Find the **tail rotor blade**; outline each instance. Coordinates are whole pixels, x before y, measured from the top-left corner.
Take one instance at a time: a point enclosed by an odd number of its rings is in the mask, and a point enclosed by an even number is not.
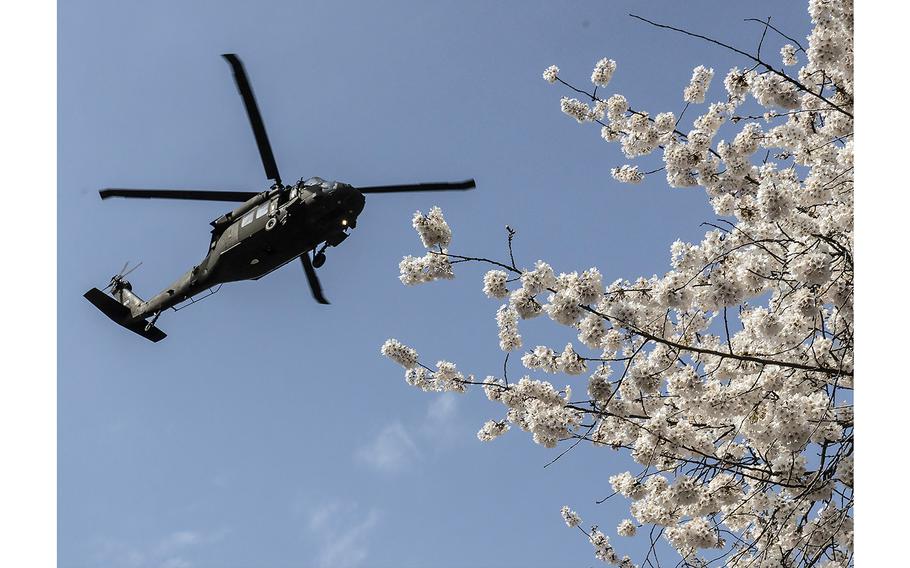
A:
[[[118,272],[111,278],[109,282],[102,290],[106,291],[113,286],[116,282],[124,277],[138,267],[138,265],[131,269],[127,270],[129,265],[129,259]]]
[[[121,278],[125,277],[137,269],[142,265],[142,261],[141,260],[138,264],[128,270],[129,271],[123,272],[121,270],[120,276]]]
[[[281,184],[279,172],[264,125],[262,118],[246,73],[242,63],[236,54],[222,54],[232,68],[236,84],[245,106],[251,126],[253,130],[267,178],[274,180],[277,184]]]
[[[361,193],[384,193],[407,192],[468,190],[475,188],[477,186],[473,178],[459,182],[437,182],[414,184],[376,186],[358,187],[357,190]]]
[[[309,255],[309,251],[303,253],[300,258],[310,287],[314,297],[319,304],[329,304],[328,300],[323,296],[322,289]]]

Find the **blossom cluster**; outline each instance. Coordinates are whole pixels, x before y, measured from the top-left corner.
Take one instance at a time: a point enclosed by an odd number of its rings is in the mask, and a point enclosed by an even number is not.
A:
[[[412,223],[424,247],[429,250],[424,256],[418,257],[407,255],[399,262],[400,280],[407,285],[411,285],[429,282],[441,279],[451,279],[455,277],[447,252],[447,248],[451,241],[452,233],[439,207],[433,207],[425,217],[420,211],[414,213]]]
[[[490,420],[485,423],[482,428],[478,431],[477,436],[480,441],[488,442],[504,434],[510,427],[505,421],[498,421]]]
[[[782,47],[780,51],[782,62],[785,66],[792,66],[798,64],[797,55],[797,48],[791,44],[787,44]]]
[[[581,524],[582,520],[578,514],[567,506],[563,506],[561,510],[561,514],[566,524],[570,528],[575,528]]]
[[[683,96],[685,102],[699,104],[704,102],[707,91],[714,74],[714,70],[700,65],[694,69],[689,85],[685,88]]]
[[[632,184],[640,183],[644,178],[643,173],[638,170],[638,166],[635,166],[626,164],[619,167],[611,169],[611,175],[616,180],[625,183],[634,183]]]
[[[472,374],[466,377],[457,369],[455,364],[447,361],[440,361],[436,363],[437,370],[433,371],[423,366],[417,366],[407,369],[405,373],[406,383],[427,392],[451,392],[464,393],[473,379]]]
[[[563,97],[561,100],[561,108],[562,112],[570,116],[580,123],[592,120],[592,112],[589,106],[585,103],[575,98]]]
[[[558,77],[559,69],[556,65],[552,65],[545,70],[543,74],[543,79],[550,83],[555,83]]]
[[[591,80],[593,84],[604,88],[610,81],[616,68],[616,63],[613,59],[603,58],[597,62],[591,76]]]
[[[418,364],[418,353],[414,349],[407,346],[395,339],[390,339],[385,342],[381,348],[381,353],[385,356],[404,367],[406,369],[410,369],[414,367]]]
[[[438,206],[434,206],[425,217],[420,211],[414,213],[412,221],[412,225],[417,232],[425,248],[430,248],[434,246],[447,247],[451,241],[452,235],[450,228],[444,218],[441,210]]]

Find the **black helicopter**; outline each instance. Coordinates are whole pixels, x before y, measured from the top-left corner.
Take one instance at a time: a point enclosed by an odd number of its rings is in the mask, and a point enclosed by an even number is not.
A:
[[[228,282],[260,278],[299,257],[314,297],[320,304],[327,304],[315,271],[325,263],[327,246],[337,246],[347,238],[365,204],[364,194],[381,193],[452,190],[466,190],[476,187],[473,179],[461,182],[359,187],[314,177],[289,185],[282,183],[262,119],[243,65],[235,54],[223,54],[233,71],[236,84],[246,109],[258,147],[267,178],[274,182],[270,189],[261,192],[106,188],[99,192],[101,197],[152,198],[242,202],[238,207],[214,220],[210,245],[205,258],[164,290],[146,302],[134,294],[130,282],[126,280],[126,267],[113,277],[105,288],[111,295],[94,287],[83,296],[116,323],[154,342],[160,341],[167,335],[154,325],[162,311],[172,308],[202,292]]]

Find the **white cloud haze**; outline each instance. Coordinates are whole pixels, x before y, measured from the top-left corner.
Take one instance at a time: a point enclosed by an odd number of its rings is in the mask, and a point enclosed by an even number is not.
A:
[[[400,422],[395,422],[383,428],[372,441],[355,451],[355,458],[373,468],[380,471],[391,473],[401,471],[419,457],[419,451],[416,444]]]
[[[337,501],[323,505],[313,510],[310,514],[307,528],[319,543],[314,565],[319,568],[353,568],[362,564],[368,556],[367,540],[370,533],[377,523],[381,514],[376,510],[371,508],[366,514],[360,512],[357,504],[347,504]],[[312,565],[309,561],[305,565]]]

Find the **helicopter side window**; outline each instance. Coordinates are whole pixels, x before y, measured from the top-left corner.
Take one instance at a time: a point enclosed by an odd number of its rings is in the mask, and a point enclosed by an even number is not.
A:
[[[257,219],[267,214],[269,209],[269,204],[268,202],[258,207],[255,216]]]
[[[241,228],[245,227],[246,226],[252,222],[254,218],[254,213],[252,212],[242,218],[241,224]]]

